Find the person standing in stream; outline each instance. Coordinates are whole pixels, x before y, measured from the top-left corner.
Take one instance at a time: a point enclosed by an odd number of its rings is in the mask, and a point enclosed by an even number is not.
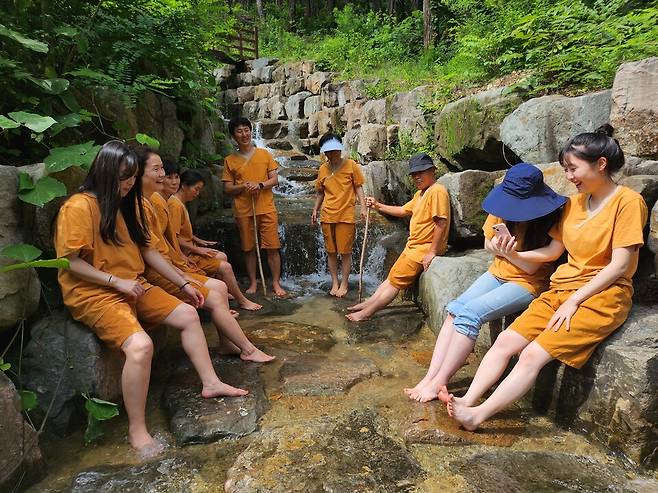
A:
[[[254,215],[258,232],[259,247],[266,250],[268,263],[272,277],[272,286],[276,296],[287,296],[286,292],[280,284],[281,265],[280,248],[280,241],[278,233],[278,215],[272,190],[278,183],[277,164],[270,153],[266,150],[255,146],[252,141],[252,122],[242,116],[229,120],[229,132],[237,143],[239,149],[225,158],[222,179],[224,186],[224,191],[233,197],[233,207],[249,279],[249,286],[245,293],[255,293],[257,288],[256,268],[257,270],[256,238],[254,232]]]

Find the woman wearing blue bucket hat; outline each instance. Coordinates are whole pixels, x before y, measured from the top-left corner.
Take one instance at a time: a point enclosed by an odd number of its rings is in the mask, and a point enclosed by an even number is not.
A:
[[[473,349],[482,324],[525,309],[547,286],[553,264],[523,261],[511,256],[512,252],[520,250],[528,251],[546,246],[551,240],[549,231],[557,221],[561,207],[565,204],[566,198],[556,193],[544,183],[542,172],[532,164],[520,163],[513,166],[506,174],[502,183],[494,188],[483,201],[482,207],[489,215],[484,225],[485,249],[496,256],[487,272],[482,275],[460,296],[446,306],[447,314],[436,343],[430,366],[425,376],[415,387],[404,389],[408,397],[419,402],[425,402],[438,398],[448,400],[447,384],[456,371],[461,367]]]

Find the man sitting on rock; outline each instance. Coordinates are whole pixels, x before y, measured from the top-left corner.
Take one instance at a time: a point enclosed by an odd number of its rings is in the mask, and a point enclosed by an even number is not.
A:
[[[356,322],[369,319],[374,313],[386,306],[396,297],[400,290],[412,286],[421,272],[427,270],[435,256],[444,254],[447,248],[447,242],[450,220],[450,203],[447,191],[444,187],[436,182],[435,168],[431,157],[423,152],[413,156],[409,162],[409,172],[418,190],[410,201],[402,206],[393,206],[380,203],[373,197],[367,197],[366,204],[381,213],[396,217],[411,216],[409,237],[404,250],[391,269],[387,278],[377,289],[373,295],[363,302],[348,308],[352,313],[347,315],[348,319]]]

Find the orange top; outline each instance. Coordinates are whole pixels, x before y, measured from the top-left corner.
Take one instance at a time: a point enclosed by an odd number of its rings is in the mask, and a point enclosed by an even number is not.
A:
[[[256,148],[248,161],[243,157],[235,153],[231,154],[225,158],[222,178],[222,182],[230,182],[237,186],[249,181],[261,183],[268,180],[268,173],[278,168],[277,163],[266,149]],[[277,211],[276,210],[272,188],[262,190],[254,197],[256,214],[263,214]],[[250,217],[252,213],[252,195],[244,191],[233,197],[234,213],[236,217]]]
[[[178,238],[179,235],[183,240],[191,242],[193,238],[193,232],[191,223],[187,209],[182,201],[173,194],[168,200],[167,204],[169,215],[169,219],[167,227],[167,237],[170,243],[180,255],[182,252]]]
[[[446,218],[447,224],[440,241],[437,255],[443,255],[447,249],[450,218],[450,202],[448,193],[444,186],[438,183],[434,183],[421,194],[420,190],[416,192],[412,199],[403,206],[404,210],[412,213],[410,224],[410,234],[404,252],[408,256],[413,260],[420,263],[429,250],[431,245],[435,228],[434,218]]]
[[[320,221],[326,223],[355,223],[355,217],[356,189],[364,183],[364,178],[359,164],[350,159],[345,159],[336,171],[332,172],[329,163],[325,162],[320,166],[316,183],[316,191],[324,193]]]
[[[560,222],[555,229],[555,237],[563,243],[568,253],[568,261],[558,267],[550,280],[552,289],[563,290],[572,290],[579,289],[610,263],[613,249],[643,244],[643,229],[648,217],[647,205],[641,195],[626,187],[620,186],[599,210],[592,214],[588,209],[589,194],[578,194],[570,197],[566,205]],[[626,272],[613,283],[632,287],[632,277],[637,268],[639,256],[639,247],[634,253],[630,264]]]
[[[165,237],[169,221],[169,214],[167,202],[159,193],[155,192],[148,199],[158,220],[158,225],[161,230],[161,235]]]
[[[100,233],[101,212],[96,197],[88,193],[77,193],[68,199],[61,207],[58,216],[54,241],[57,256],[62,257],[78,251],[80,258],[99,270],[120,278],[139,281],[145,288],[151,287],[142,276],[145,266],[139,246],[132,241],[121,212],[117,213],[116,228],[116,235],[121,244],[117,245],[103,242]],[[126,301],[125,296],[115,289],[85,280],[66,269],[61,269],[57,275],[62,291],[64,302],[74,318],[83,322],[87,325],[94,325],[107,310],[117,303]],[[149,247],[157,248],[157,239],[151,235]]]
[[[548,281],[553,269],[552,263],[543,263],[536,272],[532,274],[527,273],[504,257],[495,256],[493,261],[488,270],[493,276],[504,281],[516,283],[529,291],[536,297],[548,288]],[[503,219],[489,214],[483,226],[484,236],[489,240],[495,235],[492,226],[501,223],[505,223]],[[522,229],[517,235],[517,240],[520,252],[523,248],[523,240],[526,227]]]

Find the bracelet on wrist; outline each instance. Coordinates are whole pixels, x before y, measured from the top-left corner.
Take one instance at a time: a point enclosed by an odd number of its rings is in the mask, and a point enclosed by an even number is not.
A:
[[[186,285],[190,284],[190,281],[186,281],[186,282],[182,284],[179,288],[181,291]]]
[[[111,286],[112,278],[113,280],[113,276],[111,273],[108,278],[107,285],[110,286]]]

